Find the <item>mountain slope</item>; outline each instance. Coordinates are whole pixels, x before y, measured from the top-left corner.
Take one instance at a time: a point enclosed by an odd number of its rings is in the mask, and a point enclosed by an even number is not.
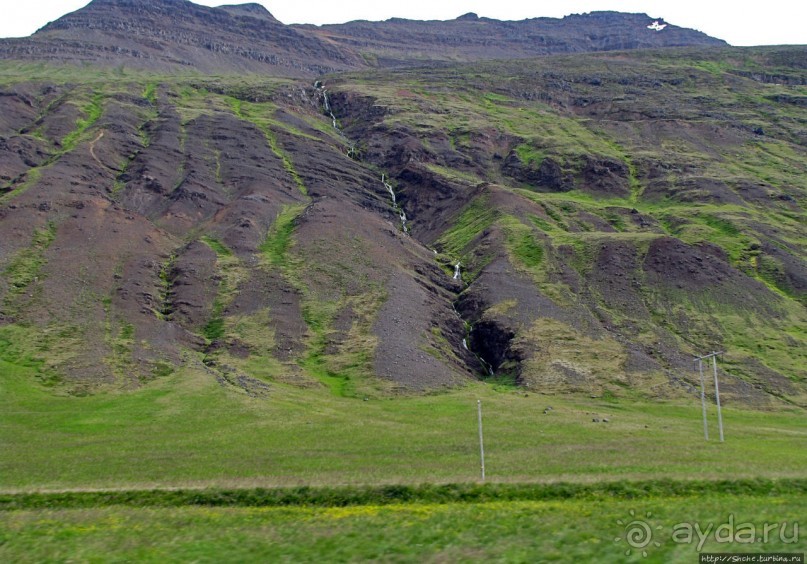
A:
[[[655,389],[688,384],[677,379],[692,369],[691,357],[703,351],[728,349],[732,393],[752,400],[760,391],[802,399],[805,313],[804,150],[804,48],[578,56],[514,63],[480,64],[443,70],[386,73],[344,78],[345,98],[336,98],[337,113],[374,117],[345,122],[347,134],[367,139],[367,157],[397,177],[414,235],[463,262],[465,286],[456,307],[471,327],[469,343],[496,371],[536,390],[585,390],[640,386]],[[778,84],[766,84],[760,68],[776,75]],[[371,102],[374,112],[351,107]]]
[[[93,0],[86,7],[50,23],[27,39],[1,40],[0,51],[1,58],[47,60],[115,66],[119,65],[152,70],[194,70],[206,73],[261,71],[283,76],[308,76],[324,72],[361,66],[362,60],[353,53],[281,23],[260,5],[250,4],[212,8],[201,6],[185,0]]]
[[[97,0],[24,40],[3,41],[0,68],[0,361],[34,368],[44,384],[74,395],[137,387],[184,366],[241,393],[263,398],[271,382],[328,389],[352,397],[455,386],[474,378],[550,393],[667,397],[698,394],[692,356],[725,349],[725,396],[730,402],[807,405],[805,362],[807,270],[805,248],[807,51],[801,47],[738,49],[715,46],[716,40],[670,26],[659,32],[647,28],[647,16],[609,13],[501,23],[468,15],[451,22],[356,22],[337,27],[284,26],[257,4],[205,9],[183,0]],[[675,49],[609,50],[691,43],[708,45]],[[572,54],[525,58],[561,50]]]
[[[645,14],[630,14],[615,12],[594,12],[567,16],[563,18],[536,18],[517,21],[500,21],[488,18],[481,18],[471,13],[449,21],[415,21],[395,18],[382,22],[359,21],[318,27],[308,25],[303,28],[335,43],[357,51],[372,64],[385,67],[417,64],[424,61],[464,61],[524,58],[554,54],[686,46],[726,46],[725,42],[697,31],[666,24],[658,31],[649,27],[654,20]]]
[[[335,394],[354,396],[452,385],[480,376],[541,391],[666,396],[697,394],[691,355],[725,348],[725,394],[728,401],[805,403],[805,186],[804,49],[782,48],[619,53],[326,77],[316,86],[269,78],[168,78],[95,73],[91,80],[54,82],[50,73],[7,64],[3,75],[0,222],[0,352],[4,361],[35,366],[42,379],[73,393],[136,386],[185,365],[249,395],[262,396],[267,380],[331,388]]]
[[[355,22],[332,26],[283,25],[258,3],[209,8],[184,0],[93,0],[88,6],[47,25],[29,38],[0,40],[0,59],[43,60],[166,71],[193,70],[205,73],[261,72],[283,77],[313,77],[328,72],[377,66],[410,66],[423,60],[450,61],[524,57],[557,53],[694,45],[722,45],[726,43],[695,31],[668,25],[659,32],[647,27],[653,20],[646,15],[603,12],[557,19],[543,18],[512,22],[476,18],[472,14],[447,22],[423,22],[393,19],[386,22]]]

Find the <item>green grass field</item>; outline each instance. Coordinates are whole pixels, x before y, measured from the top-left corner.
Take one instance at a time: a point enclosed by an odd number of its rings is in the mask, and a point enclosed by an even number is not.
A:
[[[250,398],[235,388],[224,388],[207,373],[189,368],[130,392],[104,393],[86,397],[60,396],[34,382],[33,369],[4,363],[0,368],[6,376],[0,383],[0,440],[5,455],[0,459],[0,491],[156,487],[161,486],[268,486],[468,482],[479,478],[476,399],[483,402],[488,479],[495,481],[522,482],[567,480],[587,482],[612,479],[784,477],[802,477],[807,466],[807,416],[800,410],[766,412],[725,406],[726,443],[703,440],[699,400],[648,403],[633,399],[545,396],[502,386],[476,384],[428,396],[349,398],[334,396],[327,388],[305,389],[274,383],[267,398]],[[714,407],[710,411],[712,437],[717,435]]]
[[[0,513],[0,560],[18,562],[59,561],[118,562],[129,561],[171,562],[316,561],[344,562],[348,561],[431,562],[485,561],[532,562],[542,561],[653,562],[697,562],[697,552],[804,552],[807,545],[795,523],[807,513],[807,495],[772,497],[712,494],[705,497],[523,501],[436,504],[422,503],[336,507],[109,507],[85,509],[23,510]],[[652,532],[650,537],[628,537],[635,520],[647,524]]]
[[[752,524],[789,523],[782,538],[773,533],[765,544],[718,543],[713,532],[700,547],[704,551],[805,551],[805,540],[794,537],[793,523],[807,513],[807,495],[803,478],[778,491],[744,485],[737,478],[802,478],[807,464],[807,417],[801,410],[765,412],[725,406],[726,443],[703,441],[699,401],[643,403],[632,399],[545,396],[499,385],[477,384],[424,396],[349,398],[334,395],[329,389],[302,389],[274,383],[267,398],[250,398],[235,388],[223,387],[203,371],[189,368],[130,392],[112,392],[83,397],[61,395],[35,382],[34,368],[2,363],[0,445],[0,488],[12,502],[0,507],[0,560],[12,562],[69,561],[235,562],[247,560],[441,562],[468,560],[534,561],[601,561],[692,562],[699,548],[697,535],[688,543],[671,538],[675,524],[721,525],[730,522]],[[362,498],[360,484],[467,483],[472,489],[479,478],[476,399],[483,400],[488,483],[570,483],[557,494],[527,494],[493,489],[487,495],[411,496],[391,485],[389,502]],[[135,493],[131,504],[113,498],[82,505],[94,490],[178,487],[205,488],[174,503],[159,502],[161,494]],[[281,505],[252,501],[247,487],[315,486],[299,491]],[[638,548],[627,545],[627,523],[637,515],[654,527],[653,544]],[[32,502],[22,492],[56,492],[56,497]],[[235,503],[223,502],[217,488],[235,488]],[[79,490],[76,505],[64,501],[57,492]],[[353,484],[345,495],[315,487]],[[685,485],[696,479],[707,480],[702,494]],[[667,480],[656,489],[636,480]],[[717,430],[713,408],[710,412],[713,437]]]

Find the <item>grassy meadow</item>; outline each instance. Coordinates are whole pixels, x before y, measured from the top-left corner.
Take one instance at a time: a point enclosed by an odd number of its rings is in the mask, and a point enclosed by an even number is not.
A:
[[[505,386],[478,384],[423,396],[349,398],[336,396],[328,388],[304,389],[279,383],[272,384],[266,398],[251,398],[236,388],[224,387],[205,371],[189,367],[133,391],[101,393],[84,397],[58,395],[34,382],[34,368],[2,363],[5,378],[0,383],[0,440],[5,455],[0,460],[0,487],[3,491],[198,486],[268,486],[465,482],[479,479],[476,402],[482,399],[488,479],[501,482],[590,481],[665,478],[686,479],[758,477],[799,477],[807,466],[807,417],[802,410],[757,411],[726,405],[723,411],[727,442],[719,444],[714,406],[710,406],[711,441],[704,442],[699,401],[645,402],[631,398],[541,395]]]
[[[726,443],[718,443],[714,406],[710,406],[711,442],[703,441],[699,401],[644,402],[630,398],[542,395],[507,386],[478,383],[429,395],[356,398],[336,395],[329,388],[305,389],[274,382],[265,398],[252,398],[235,388],[222,386],[207,372],[190,367],[134,390],[85,396],[61,395],[35,382],[35,368],[2,362],[0,443],[5,454],[0,460],[0,561],[156,562],[333,561],[445,562],[467,560],[527,561],[691,562],[700,551],[804,552],[805,542],[792,527],[807,511],[803,469],[807,463],[807,418],[801,409],[767,412],[725,406]],[[716,528],[727,523],[780,526],[766,541],[749,544],[719,541],[713,532],[703,538],[671,536],[680,523]],[[488,485],[480,487],[476,418],[477,398],[483,405]],[[629,523],[638,518],[652,526],[653,540],[646,546],[628,546]],[[425,483],[466,483],[462,486],[418,486]],[[364,484],[375,484],[383,489],[366,491]],[[190,488],[172,495],[174,487]]]
[[[515,562],[557,561],[642,562],[694,562],[698,552],[803,552],[807,545],[795,525],[807,509],[807,496],[769,496],[712,494],[705,497],[523,501],[436,504],[422,503],[336,507],[103,507],[78,509],[19,510],[0,514],[0,557],[7,561],[170,562],[220,562],[267,561],[300,562],[328,561],[447,562],[489,560]],[[650,525],[653,534],[641,542],[627,543],[633,520]],[[727,535],[749,541],[747,534],[753,527],[755,542],[728,542]],[[701,535],[688,533],[698,525]],[[767,537],[763,536],[766,523],[771,528]]]
[[[775,484],[802,476],[807,459],[807,418],[800,410],[765,412],[725,406],[726,443],[703,441],[699,402],[641,403],[631,399],[549,396],[483,383],[424,396],[346,398],[327,389],[302,389],[276,382],[264,398],[253,398],[222,385],[204,371],[189,368],[135,390],[86,396],[58,395],[34,382],[34,368],[2,363],[0,439],[0,487],[5,504],[0,510],[0,561],[154,562],[333,561],[441,562],[467,560],[530,561],[692,562],[699,551],[804,551],[805,544],[792,527],[807,510],[804,479],[771,490],[737,482],[738,477],[768,477]],[[715,528],[732,520],[761,527],[779,523],[785,533],[751,545],[716,541],[715,534],[676,541],[672,530],[680,522]],[[479,474],[475,400],[482,399],[489,489],[473,496]],[[636,515],[653,527],[653,542],[644,548],[627,545],[628,524]],[[469,483],[452,495],[411,495],[401,485],[427,483]],[[554,493],[533,495],[518,482],[563,483]],[[161,501],[160,490],[189,487],[176,504]],[[362,497],[362,484],[392,484],[375,496]],[[281,502],[268,504],[248,493],[258,486]],[[704,492],[688,488],[689,480],[705,480]],[[134,490],[106,499],[98,490]],[[495,483],[514,483],[514,491],[495,489]],[[709,406],[712,437],[716,435],[714,408]],[[233,504],[220,488],[235,488]],[[39,503],[26,491],[44,491]],[[314,486],[276,492],[273,487]],[[661,480],[658,489],[639,480]]]

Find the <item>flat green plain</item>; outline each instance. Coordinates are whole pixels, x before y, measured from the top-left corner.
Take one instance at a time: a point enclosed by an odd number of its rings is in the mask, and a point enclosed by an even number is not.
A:
[[[0,491],[209,486],[232,487],[468,482],[479,479],[479,454],[476,417],[477,399],[482,399],[488,480],[507,482],[628,480],[633,479],[716,479],[802,477],[807,466],[807,417],[801,409],[762,411],[728,405],[723,410],[726,442],[718,442],[715,406],[709,407],[711,441],[704,441],[699,400],[644,401],[640,399],[541,395],[509,387],[477,383],[428,395],[347,398],[334,395],[325,386],[311,390],[273,382],[266,397],[253,399],[234,387],[222,387],[211,374],[190,367],[131,391],[101,393],[84,397],[60,395],[36,382],[33,368],[3,363],[0,369],[6,376],[0,383],[0,440],[4,454],[0,460]]]
[[[797,524],[807,509],[807,496],[787,497],[734,496],[717,494],[699,498],[648,498],[629,500],[518,501],[479,503],[366,505],[343,507],[207,507],[151,508],[116,507],[0,512],[0,559],[18,562],[61,561],[114,562],[223,562],[268,561],[278,562],[355,561],[418,562],[502,561],[695,562],[698,552],[803,552],[807,545]],[[645,523],[651,532],[646,538],[628,536]]]

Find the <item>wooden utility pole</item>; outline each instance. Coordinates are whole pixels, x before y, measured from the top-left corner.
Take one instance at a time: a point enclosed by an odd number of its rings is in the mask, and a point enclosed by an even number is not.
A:
[[[478,423],[479,443],[480,449],[481,471],[481,479],[484,483],[485,479],[485,460],[483,438],[482,417],[482,413],[481,400],[478,400]]]
[[[702,414],[705,440],[709,440],[708,432],[707,411],[706,407],[705,390],[705,384],[703,370],[703,363],[702,359],[697,359],[700,378],[701,392]]]
[[[719,392],[719,387],[717,373],[717,356],[722,355],[724,352],[714,352],[701,356],[694,359],[698,364],[700,377],[702,408],[704,428],[704,435],[706,440],[708,440],[708,428],[706,414],[705,391],[705,386],[703,370],[703,360],[711,358],[712,362],[715,391],[715,399],[717,407],[719,434],[719,438],[720,442],[724,442],[724,437],[721,406]]]

